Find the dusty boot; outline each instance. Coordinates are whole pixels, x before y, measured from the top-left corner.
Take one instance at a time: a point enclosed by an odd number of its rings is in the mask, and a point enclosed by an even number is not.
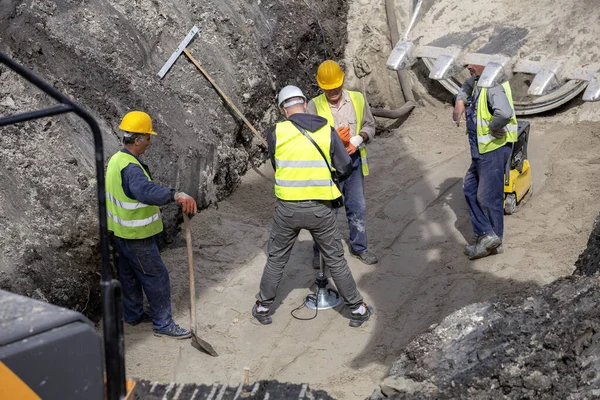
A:
[[[490,251],[489,255],[495,255],[502,254],[504,253],[502,243],[501,245],[494,249]],[[471,244],[466,246],[465,247],[464,254],[468,256],[470,254],[474,252],[475,244]]]
[[[502,244],[497,247],[498,248],[493,249],[490,253],[490,255],[495,255],[502,254],[504,253]]]
[[[378,263],[378,259],[375,254],[372,253],[367,250],[361,253],[357,253],[353,251],[350,247],[350,251],[351,255],[357,258],[367,265],[373,265]]]
[[[351,327],[359,327],[365,322],[373,315],[374,311],[372,307],[363,302],[362,306],[364,307],[364,311],[362,314],[357,312],[351,312],[351,319],[349,323],[350,328]]]
[[[485,257],[491,254],[491,252],[500,246],[502,242],[500,238],[494,233],[483,235],[478,237],[475,245],[467,246],[465,249],[465,253],[471,261],[473,260]]]
[[[270,310],[263,311],[259,311],[258,308],[260,306],[260,302],[257,300],[252,309],[252,315],[263,325],[267,325],[272,323],[272,318],[269,314]]]
[[[190,330],[182,328],[175,324],[173,324],[168,328],[161,331],[154,330],[154,336],[160,337],[164,337],[176,339],[183,339],[190,338],[191,334]]]

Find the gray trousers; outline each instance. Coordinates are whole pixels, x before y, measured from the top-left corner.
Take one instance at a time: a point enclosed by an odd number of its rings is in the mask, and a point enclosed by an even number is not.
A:
[[[260,291],[256,296],[263,306],[268,307],[273,303],[286,265],[289,260],[292,248],[301,229],[309,230],[323,258],[324,263],[329,269],[338,291],[348,307],[352,310],[358,309],[364,300],[357,289],[356,284],[344,256],[344,252],[336,224],[336,218],[332,209],[328,202],[316,201],[311,200],[298,202],[278,200],[275,213],[271,223],[271,230],[268,245],[268,256],[260,284]]]

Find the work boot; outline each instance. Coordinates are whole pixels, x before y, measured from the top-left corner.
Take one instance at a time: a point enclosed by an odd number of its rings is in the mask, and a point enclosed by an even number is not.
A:
[[[127,324],[131,326],[135,326],[141,323],[143,323],[152,322],[152,318],[150,316],[147,312],[143,312],[142,316],[136,320],[131,322],[128,322],[126,321]]]
[[[154,335],[158,337],[163,337],[177,339],[183,339],[190,338],[191,334],[190,330],[184,329],[173,323],[170,327],[164,330],[160,331],[154,330]]]
[[[470,260],[473,260],[485,257],[491,254],[500,254],[497,248],[501,246],[502,242],[500,238],[494,233],[483,235],[478,237],[476,243],[465,247],[465,255],[467,255]]]
[[[320,269],[320,254],[321,253],[317,252],[313,254],[312,265],[313,269]]]
[[[351,255],[357,258],[363,262],[364,264],[369,265],[377,264],[378,263],[378,259],[373,253],[366,250],[364,252],[358,253],[353,250],[350,247],[350,251]]]
[[[252,309],[252,315],[263,325],[267,325],[272,323],[272,318],[269,314],[270,310],[262,311],[258,311],[258,307],[261,303],[257,300]]]
[[[350,328],[351,327],[359,327],[370,318],[374,311],[372,307],[363,302],[362,305],[363,305],[365,310],[363,314],[352,312],[351,313],[351,319],[349,323]]]
[[[491,251],[490,251],[489,255],[495,255],[502,254],[504,253],[502,243],[501,245]],[[471,244],[466,246],[465,247],[464,254],[467,255],[475,251],[474,250],[475,245]]]
[[[495,255],[502,254],[504,253],[503,249],[503,245],[502,244],[497,247],[498,248],[493,249],[490,253],[490,255]]]

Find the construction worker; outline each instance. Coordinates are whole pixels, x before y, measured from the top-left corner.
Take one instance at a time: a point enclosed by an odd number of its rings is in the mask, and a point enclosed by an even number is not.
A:
[[[368,250],[368,245],[366,225],[366,207],[364,195],[364,179],[369,173],[366,144],[373,139],[375,132],[375,123],[369,107],[362,93],[343,89],[344,73],[339,64],[331,60],[326,60],[318,67],[316,79],[319,87],[325,92],[309,101],[306,112],[324,117],[330,126],[334,127],[342,140],[352,161],[352,172],[349,178],[344,181],[341,188],[343,194],[350,235],[349,245],[350,253],[368,265],[376,264],[378,260],[375,254]],[[313,245],[313,268],[320,268],[320,257],[317,247]]]
[[[477,83],[484,69],[483,65],[467,65],[471,76],[462,86],[457,96],[453,114],[454,123],[459,127],[462,116],[466,115],[466,124],[472,162],[463,181],[463,189],[476,238],[475,243],[465,247],[465,253],[471,260],[503,252],[502,245],[504,209],[504,171],[512,151],[512,143],[517,141],[518,127],[514,109],[510,85],[507,80],[490,88],[478,88]]]
[[[331,203],[342,196],[332,177],[330,166],[334,168],[342,179],[351,173],[351,161],[340,139],[324,118],[306,113],[306,98],[300,89],[294,86],[286,86],[278,94],[278,104],[285,114],[287,120],[270,129],[267,134],[270,159],[275,171],[275,194],[278,200],[272,221],[267,260],[260,284],[260,291],[256,296],[257,300],[252,309],[253,316],[263,325],[271,323],[270,307],[274,300],[294,243],[301,229],[308,229],[327,264],[338,291],[351,311],[350,327],[358,327],[368,320],[373,312],[372,307],[365,304],[345,259],[340,241],[336,239],[339,235]]]
[[[106,174],[106,189],[108,229],[112,232],[119,256],[118,271],[123,294],[124,321],[132,326],[144,322],[152,322],[155,336],[181,339],[191,337],[190,331],[180,327],[173,321],[171,313],[170,283],[168,271],[160,255],[155,236],[163,230],[163,225],[159,207],[173,201],[180,204],[184,213],[193,214],[197,213],[197,205],[192,197],[182,192],[154,183],[148,167],[140,158],[151,144],[151,137],[158,134],[153,131],[151,117],[143,111],[131,111],[124,116],[119,127],[123,132],[123,148],[112,156],[108,163]],[[144,292],[149,304],[148,313],[143,308],[143,298]]]

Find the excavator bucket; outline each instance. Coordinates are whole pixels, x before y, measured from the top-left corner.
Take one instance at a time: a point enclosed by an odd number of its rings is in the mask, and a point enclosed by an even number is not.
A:
[[[423,6],[416,9],[419,14],[410,36],[418,39],[412,41],[408,38],[397,43],[387,59],[387,67],[393,70],[408,69],[421,60],[429,70],[429,78],[439,81],[451,93],[456,94],[462,82],[468,75],[464,71],[466,65],[473,64],[486,66],[477,84],[481,87],[490,87],[507,79],[511,82],[517,115],[528,115],[550,110],[567,102],[583,92],[583,101],[600,101],[600,49],[597,44],[597,39],[600,35],[600,27],[597,23],[598,13],[579,3],[569,3],[569,13],[554,13],[542,16],[537,10],[544,9],[553,9],[551,0],[538,0],[518,3],[519,13],[503,2],[487,3],[486,7],[477,6],[476,2],[457,3],[450,0],[423,1]],[[561,43],[558,47],[552,37]]]

